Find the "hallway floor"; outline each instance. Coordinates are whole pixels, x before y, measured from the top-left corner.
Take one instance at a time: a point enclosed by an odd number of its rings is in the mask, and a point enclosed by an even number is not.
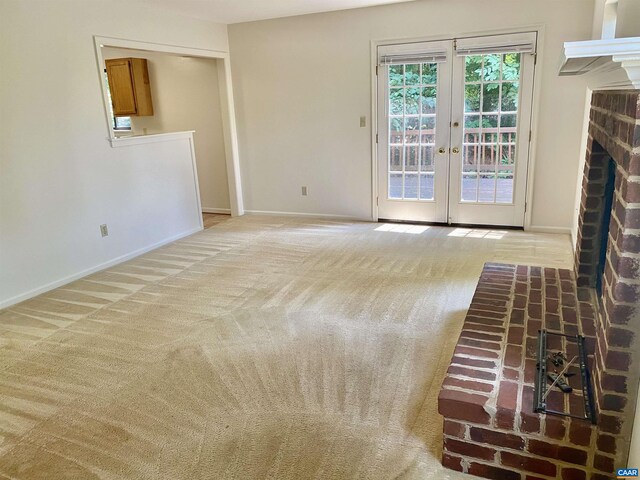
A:
[[[202,213],[203,219],[204,229],[210,228],[230,218],[230,215],[226,214]]]

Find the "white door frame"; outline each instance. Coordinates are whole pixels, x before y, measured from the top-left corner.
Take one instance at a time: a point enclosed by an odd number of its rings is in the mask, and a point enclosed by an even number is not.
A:
[[[434,177],[434,198],[428,201],[422,200],[395,200],[378,194],[377,210],[379,215],[381,206],[394,209],[399,214],[389,218],[404,220],[411,219],[418,221],[430,219],[437,219],[431,221],[446,222],[449,184],[449,156],[450,136],[449,132],[452,67],[452,41],[442,41],[422,42],[415,44],[393,46],[386,51],[391,54],[404,53],[410,53],[415,50],[421,53],[430,51],[446,54],[446,61],[438,62],[437,79],[436,128],[435,143],[433,147]],[[388,134],[389,117],[388,106],[389,92],[388,85],[384,84],[383,89],[379,84],[377,105],[385,105],[378,110],[378,124],[384,123],[384,127],[378,131],[378,145],[388,146],[389,141]],[[388,185],[388,179],[387,170],[381,171],[381,165],[388,163],[388,152],[385,147],[385,152],[378,149],[378,186]],[[388,78],[388,65],[378,67],[378,78]],[[446,148],[447,154],[438,154],[438,148]]]
[[[218,76],[219,92],[222,111],[222,124],[224,137],[227,177],[230,199],[231,216],[239,216],[244,214],[243,198],[240,172],[236,121],[230,61],[230,56],[228,52],[197,48],[148,42],[94,35],[94,41],[99,78],[103,96],[106,124],[109,135],[107,139],[113,146],[117,146],[118,140],[115,136],[111,123],[108,95],[103,78],[104,59],[102,53],[102,47],[114,47],[191,56],[218,60]]]
[[[524,214],[526,202],[527,169],[529,157],[529,133],[531,129],[531,117],[533,82],[535,74],[535,53],[521,53],[517,129],[518,135],[516,144],[515,167],[513,174],[513,197],[511,203],[483,202],[478,198],[477,202],[461,202],[461,165],[464,149],[464,125],[465,121],[464,94],[452,96],[452,125],[461,125],[457,128],[452,128],[451,135],[452,146],[457,146],[460,152],[451,154],[452,165],[450,181],[449,218],[453,224],[474,224],[481,218],[484,225],[505,225],[519,227],[524,226]],[[465,55],[454,55],[453,60],[453,83],[459,88],[464,88],[465,82]],[[506,36],[505,43],[511,41],[532,41],[529,34],[522,39]],[[488,36],[489,41],[505,36]]]
[[[459,38],[506,34],[515,34],[525,32],[537,32],[537,59],[543,58],[544,48],[544,39],[545,26],[541,24],[534,24],[515,28],[488,30],[462,33],[458,32],[442,35],[402,38],[371,40],[370,45],[371,85],[371,190],[371,220],[376,223],[379,217],[377,204],[378,190],[378,150],[377,135],[379,131],[377,96],[378,88],[376,68],[378,59],[377,55],[378,47],[383,45],[404,44],[418,42],[450,40],[454,38]],[[532,200],[534,188],[534,178],[536,154],[536,147],[538,135],[539,100],[541,91],[542,62],[536,62],[535,69],[531,115],[531,139],[529,143],[529,151],[525,215],[524,220],[524,230],[530,230],[532,225]]]

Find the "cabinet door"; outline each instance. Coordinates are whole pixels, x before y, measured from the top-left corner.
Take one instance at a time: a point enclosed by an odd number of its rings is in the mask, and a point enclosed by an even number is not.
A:
[[[119,116],[135,115],[137,111],[130,60],[126,59],[117,59],[115,60],[107,60],[105,61],[114,115]]]
[[[130,61],[136,105],[137,115],[140,116],[153,116],[153,109],[148,68],[146,59],[136,58],[131,58]]]

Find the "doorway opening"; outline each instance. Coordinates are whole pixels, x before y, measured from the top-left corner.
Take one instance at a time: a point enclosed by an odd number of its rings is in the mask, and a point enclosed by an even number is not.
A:
[[[231,214],[230,201],[222,121],[221,94],[219,83],[220,60],[215,58],[204,58],[165,52],[102,46],[101,52],[104,62],[105,84],[110,102],[110,112],[115,126],[124,125],[128,128],[113,128],[115,138],[193,131],[193,141],[202,214]],[[127,90],[122,94],[122,86],[129,77],[127,65],[136,62],[144,66],[145,74],[144,79],[149,91],[147,101],[149,106],[141,113],[139,95],[132,95],[131,106],[124,110],[121,104],[127,104]],[[120,78],[118,68],[124,69],[124,78]],[[134,79],[134,90],[139,88]]]
[[[167,54],[171,57],[195,62],[207,60],[214,63],[217,75],[208,75],[200,81],[209,83],[209,92],[218,95],[219,115],[219,124],[222,131],[222,142],[218,140],[224,151],[224,167],[226,174],[217,175],[215,180],[222,179],[226,180],[226,193],[224,187],[216,190],[217,194],[227,198],[229,208],[215,206],[211,208],[205,204],[203,208],[219,213],[228,213],[234,216],[244,215],[244,209],[240,173],[236,121],[229,57],[229,53],[225,52],[198,48],[147,42],[109,37],[94,36],[94,43],[104,101],[106,122],[109,135],[108,139],[112,147],[122,147],[139,144],[157,142],[153,139],[148,141],[147,135],[152,136],[149,125],[143,127],[140,135],[135,132],[135,119],[131,128],[133,135],[118,135],[116,116],[111,104],[109,83],[104,80],[105,60],[102,53],[104,48],[135,50],[152,55]],[[196,188],[197,204],[196,210],[202,227],[202,208],[199,188]],[[191,155],[194,162],[194,178],[197,186],[199,165],[195,166],[194,143],[191,139]],[[203,138],[210,134],[205,130],[199,135]],[[176,120],[179,115],[167,117]]]

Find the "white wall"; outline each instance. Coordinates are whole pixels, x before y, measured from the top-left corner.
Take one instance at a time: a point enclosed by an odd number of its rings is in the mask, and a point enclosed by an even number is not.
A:
[[[2,0],[0,4],[0,151],[0,307],[77,275],[172,238],[192,231],[199,225],[193,206],[195,190],[184,155],[185,141],[115,148],[109,145],[98,69],[92,35],[98,35],[227,51],[227,27],[152,10],[128,1],[88,2],[80,0],[68,1]],[[109,225],[110,237],[100,238],[99,227],[103,222]]]
[[[228,211],[230,207],[218,79],[218,60],[128,49],[106,47],[102,49],[104,59],[128,57],[147,58],[154,110],[154,116],[132,117],[132,129],[135,134],[143,134],[145,129],[148,134],[165,132],[195,130],[194,138],[202,209]]]
[[[637,0],[618,0],[617,6],[612,3],[609,5],[617,10],[617,19],[615,33],[615,37],[632,37],[640,35],[640,2]],[[598,39],[602,38],[603,26],[603,21],[605,18],[605,6],[608,0],[594,0],[594,10],[592,34],[592,39]]]
[[[618,0],[617,7],[617,19],[615,33],[615,37],[632,37],[640,35],[640,2],[637,0]],[[592,39],[600,39],[602,35],[603,20],[605,16],[605,5],[608,0],[594,0],[594,11],[592,35]]]
[[[594,11],[592,27],[592,38],[597,39],[601,38],[603,29],[603,23],[605,15],[605,8],[606,0],[594,0]]]
[[[233,25],[229,26],[245,205],[246,210],[260,210],[331,214],[371,218],[371,133],[369,128],[359,128],[359,116],[366,115],[371,122],[371,40],[398,39],[416,37],[444,37],[544,23],[545,31],[536,80],[541,83],[537,132],[534,201],[531,207],[533,226],[569,231],[572,222],[584,106],[585,81],[581,78],[556,76],[563,41],[587,39],[591,34],[593,3],[585,0],[538,0],[423,0],[394,5]],[[309,197],[301,197],[301,185],[309,186]]]
[[[616,32],[616,37],[633,37],[640,36],[640,1],[636,0],[619,0],[618,7],[618,18]]]

